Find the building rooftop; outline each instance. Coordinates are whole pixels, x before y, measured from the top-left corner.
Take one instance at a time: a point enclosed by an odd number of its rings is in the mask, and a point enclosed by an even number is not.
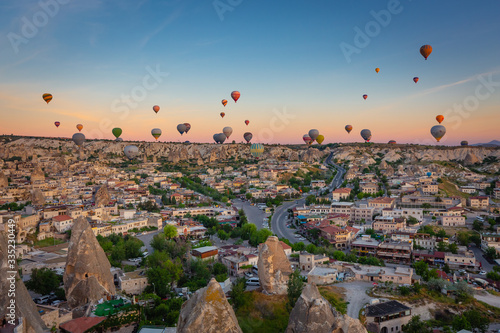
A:
[[[135,271],[124,273],[124,276],[120,276],[120,278],[122,281],[135,279],[142,278],[147,278],[147,276],[145,274],[144,270],[135,270]]]
[[[385,316],[411,310],[409,307],[397,301],[390,301],[368,306],[366,308],[366,317],[378,317]]]
[[[323,276],[327,276],[333,274],[337,274],[338,272],[338,270],[333,268],[328,268],[316,266],[307,274],[310,275]]]

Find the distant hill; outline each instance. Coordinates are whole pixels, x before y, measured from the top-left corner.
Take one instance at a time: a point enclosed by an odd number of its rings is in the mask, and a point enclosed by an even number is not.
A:
[[[477,146],[490,147],[496,147],[500,146],[500,141],[498,140],[493,140],[487,143],[483,143],[473,144],[473,146]]]

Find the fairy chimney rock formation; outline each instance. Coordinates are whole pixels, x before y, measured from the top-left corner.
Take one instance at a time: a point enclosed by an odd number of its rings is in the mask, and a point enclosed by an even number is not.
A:
[[[359,320],[350,318],[346,315],[344,316],[337,312],[326,299],[321,296],[315,284],[307,284],[304,288],[301,295],[297,301],[290,315],[289,324],[285,333],[366,333],[366,330]]]
[[[36,206],[41,206],[45,204],[45,198],[41,190],[39,189],[35,189],[32,191],[31,198],[32,204]]]
[[[180,313],[177,326],[177,331],[185,333],[242,333],[233,309],[228,302],[220,285],[213,277],[207,287],[200,289],[187,301],[183,304]]]
[[[108,191],[107,186],[101,186],[95,195],[95,207],[99,208],[100,207],[105,206],[111,201],[111,197]]]
[[[79,217],[73,226],[69,245],[65,272],[63,278],[65,291],[69,306],[72,308],[80,307],[90,302],[95,302],[109,295],[113,295],[116,293],[114,284],[113,277],[110,271],[111,266],[104,252],[98,242],[89,224],[84,217]]]
[[[8,185],[8,178],[1,170],[0,173],[0,188],[5,187],[9,186]]]
[[[269,294],[276,294],[283,295],[287,294],[287,285],[289,277],[292,273],[292,269],[289,261],[285,254],[281,244],[276,236],[270,236],[265,243],[259,244],[258,273],[261,287],[263,288],[263,291]]]
[[[36,165],[34,168],[30,178],[32,183],[34,183],[38,181],[42,182],[45,181],[45,175],[43,171],[39,165]]]

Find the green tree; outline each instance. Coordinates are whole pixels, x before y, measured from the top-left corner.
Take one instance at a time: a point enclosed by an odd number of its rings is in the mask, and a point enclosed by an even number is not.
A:
[[[43,268],[39,269],[35,268],[32,271],[30,280],[26,282],[26,287],[31,290],[43,295],[47,295],[51,292],[54,292],[58,289],[61,282],[61,277],[56,274],[51,270],[47,268]]]
[[[421,205],[421,208],[426,209],[430,209],[432,207],[430,203],[425,203]]]
[[[296,302],[300,296],[302,292],[304,286],[304,282],[301,276],[300,275],[300,270],[296,269],[290,276],[288,283],[287,289],[288,301],[288,305],[291,310],[294,307]]]
[[[249,295],[245,294],[246,286],[246,279],[244,278],[238,278],[232,288],[231,293],[231,298],[233,305],[233,306],[236,310],[245,304],[246,304],[248,299],[249,299]]]
[[[229,237],[230,235],[223,230],[221,229],[222,230],[218,230],[217,235],[221,240],[225,240],[229,239]]]
[[[489,324],[489,320],[487,316],[483,316],[482,313],[474,309],[467,311],[463,314],[474,331],[477,330],[483,333],[487,331]]]
[[[132,237],[130,237],[125,241],[123,246],[125,251],[125,256],[127,259],[140,257],[142,253],[141,248],[144,244],[142,241],[136,238]]]
[[[488,258],[492,259],[496,259],[498,257],[496,249],[493,247],[488,247],[485,251],[485,256]]]
[[[166,239],[172,239],[176,237],[177,237],[177,229],[175,226],[168,224],[164,227],[163,233],[164,233]]]
[[[456,243],[452,243],[448,245],[448,249],[451,253],[456,254],[457,254],[458,250],[458,247]]]
[[[470,240],[469,232],[465,232],[462,231],[458,232],[457,237],[458,243],[463,246],[467,246],[469,244]]]
[[[246,196],[247,201],[248,200],[252,199],[252,194],[250,193],[246,193],[245,198]]]
[[[297,242],[292,245],[292,250],[295,252],[300,251],[298,252],[303,251],[304,251],[305,247],[305,244],[302,242]]]
[[[478,231],[478,232],[482,230],[483,226],[483,223],[478,220],[474,220],[473,225],[473,230]]]
[[[457,332],[461,330],[471,330],[472,328],[466,317],[463,315],[457,315],[453,317],[452,328]]]
[[[427,327],[427,326],[425,322],[420,319],[420,315],[414,315],[409,322],[405,325],[403,325],[402,330],[405,333],[427,333],[432,331]]]
[[[306,246],[306,250],[308,253],[315,254],[317,250],[317,248],[314,244],[310,244]]]

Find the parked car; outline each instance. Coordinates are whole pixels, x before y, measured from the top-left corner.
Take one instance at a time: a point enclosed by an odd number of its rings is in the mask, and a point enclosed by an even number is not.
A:
[[[245,277],[250,278],[254,277],[253,276],[253,274],[249,272],[246,272],[244,273]]]
[[[485,271],[481,271],[480,270],[479,275],[485,275],[488,273]]]
[[[38,304],[46,304],[49,300],[50,296],[48,295],[44,295],[46,296],[42,296],[34,299],[34,302]]]
[[[246,281],[246,285],[249,286],[260,286],[260,284],[259,279],[254,277],[255,278],[251,278]]]
[[[63,300],[56,300],[52,302],[52,306],[56,306],[64,302]]]

